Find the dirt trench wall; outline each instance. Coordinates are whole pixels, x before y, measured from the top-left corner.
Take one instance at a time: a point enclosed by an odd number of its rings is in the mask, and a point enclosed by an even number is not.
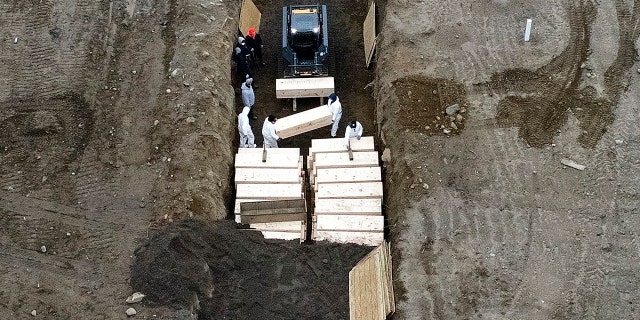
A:
[[[237,31],[237,18],[239,14],[239,2],[203,1],[170,1],[170,10],[167,15],[167,27],[162,35],[170,44],[169,54],[165,57],[168,77],[166,91],[163,96],[167,101],[162,128],[158,134],[166,139],[161,149],[166,153],[160,160],[170,163],[165,184],[159,184],[157,188],[156,218],[169,222],[181,217],[196,215],[212,219],[224,219],[227,215],[226,208],[231,196],[230,181],[233,159],[233,142],[236,130],[236,116],[234,108],[234,92],[231,85],[230,58]]]

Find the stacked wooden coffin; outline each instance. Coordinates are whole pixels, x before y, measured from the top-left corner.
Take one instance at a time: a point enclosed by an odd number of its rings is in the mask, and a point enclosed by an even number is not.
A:
[[[265,238],[292,239],[304,240],[306,232],[306,208],[304,194],[303,158],[300,154],[299,148],[274,148],[270,149],[248,148],[240,148],[235,159],[235,174],[236,198],[234,211],[236,216],[236,222],[246,224],[255,229],[261,231]]]
[[[342,243],[355,243],[374,246],[381,244],[384,240],[384,218],[382,214],[382,206],[383,188],[381,180],[381,171],[378,159],[378,154],[375,150],[373,137],[363,137],[359,140],[352,138],[350,142],[352,153],[348,152],[343,138],[321,139],[312,139],[312,145],[309,151],[308,164],[310,181],[315,201],[315,206],[312,229],[312,236],[314,240],[324,240]]]

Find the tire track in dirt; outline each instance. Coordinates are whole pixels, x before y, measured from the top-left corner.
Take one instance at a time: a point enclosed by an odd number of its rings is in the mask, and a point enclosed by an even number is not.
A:
[[[86,60],[88,50],[81,50],[74,41],[80,38],[86,38],[86,34],[79,25],[75,25],[67,21],[61,22],[57,19],[52,23],[54,17],[65,17],[72,16],[87,21],[96,7],[96,2],[82,1],[72,6],[50,1],[45,1],[18,8],[7,8],[12,14],[5,18],[0,19],[0,25],[14,25],[19,41],[6,55],[0,59],[11,61],[8,65],[10,70],[11,97],[21,99],[30,98],[34,95],[45,98],[50,98],[72,90],[83,84],[83,78],[71,76],[81,70]]]
[[[109,164],[104,163],[95,149],[91,147],[83,155],[79,162],[79,169],[75,179],[74,193],[78,203],[85,208],[95,209],[108,206],[108,202],[112,201],[117,195],[118,185],[122,182],[115,168],[117,164],[112,162]]]
[[[622,75],[632,66],[635,56],[634,41],[638,36],[639,6],[637,3],[631,11],[623,1],[616,1],[620,34],[619,47],[616,58],[604,74],[605,97],[597,97],[594,87],[579,88],[585,79],[599,76],[587,70],[583,70],[590,54],[591,27],[596,16],[597,9],[596,4],[591,1],[582,1],[578,3],[567,3],[567,9],[571,29],[570,42],[565,51],[546,65],[533,72],[522,70],[512,70],[492,75],[492,84],[483,84],[493,87],[511,88],[509,95],[500,101],[498,107],[497,118],[508,126],[515,126],[519,128],[519,133],[531,146],[540,147],[551,143],[558,130],[567,120],[567,110],[571,110],[578,118],[580,127],[583,131],[577,139],[583,147],[594,148],[613,120],[612,110],[619,100],[623,88],[627,85]],[[540,90],[544,94],[538,97],[526,95]]]
[[[424,197],[429,199],[416,210],[391,209],[408,222],[398,234],[417,244],[398,242],[401,254],[398,274],[407,287],[407,300],[399,303],[400,316],[420,318],[422,313],[429,318],[464,318],[468,317],[501,318],[635,318],[623,301],[631,301],[637,293],[629,288],[636,280],[625,266],[636,260],[636,252],[626,259],[622,243],[631,243],[630,227],[638,224],[632,214],[622,217],[619,209],[612,201],[618,202],[617,192],[612,169],[623,157],[611,155],[611,148],[595,149],[597,145],[613,145],[613,139],[605,134],[613,120],[613,97],[601,97],[590,85],[591,67],[580,68],[589,55],[591,26],[595,17],[596,3],[589,1],[575,1],[550,4],[532,12],[550,19],[534,25],[549,29],[536,29],[545,39],[558,37],[560,46],[567,44],[562,33],[551,29],[564,27],[553,23],[569,18],[571,33],[565,52],[534,72],[523,70],[507,70],[483,85],[471,89],[474,100],[469,116],[486,119],[471,119],[462,134],[463,138],[480,136],[472,148],[476,162],[485,166],[476,171],[490,182],[480,190],[471,181],[463,183],[474,192],[467,195],[438,190],[455,186],[434,183]],[[397,159],[392,175],[409,176],[416,173],[402,167],[403,160],[423,158],[430,168],[443,166],[436,161],[444,154],[453,154],[464,148],[456,136],[444,141],[438,137],[419,144],[422,138],[415,135],[391,135],[392,128],[384,131]],[[480,213],[471,219],[478,234],[467,239],[480,238],[476,245],[483,257],[468,251],[462,255],[465,237],[442,237],[451,221],[451,208],[461,197],[470,199],[461,210]],[[536,53],[507,47],[524,45],[511,43],[491,53],[480,45],[466,44],[470,51],[460,63],[488,66],[494,55],[505,57],[498,64],[500,68],[509,67],[510,58],[519,66],[536,60]],[[437,255],[424,257],[433,270],[446,270],[439,274],[424,274],[417,278],[405,277],[406,265],[420,262],[412,256],[420,251],[420,234],[429,227],[409,224],[434,223],[437,236],[431,245]],[[436,63],[426,64],[424,72],[433,77],[454,73],[459,80],[482,76],[483,72],[473,71],[471,66],[451,65],[451,58],[435,56]],[[461,18],[452,13],[443,23],[448,33],[438,29],[429,37],[429,45],[438,45],[434,38],[456,36],[455,18]],[[570,156],[588,167],[582,172],[558,166],[559,158]],[[461,271],[482,264],[487,280],[473,279]],[[472,181],[476,180],[464,163],[444,163]],[[436,308],[418,303],[425,285]],[[623,88],[631,65],[627,66],[615,85]],[[453,48],[449,51],[434,49],[456,55],[458,40],[442,41]],[[516,127],[529,145],[547,149],[528,148],[513,134]],[[486,33],[493,39],[501,37],[492,33],[511,34],[503,27]],[[383,110],[390,119],[384,125],[398,122],[392,111]],[[390,50],[397,56],[412,55],[411,50]],[[402,209],[408,197],[391,194],[390,198],[399,197],[398,203]],[[581,129],[563,129],[570,118]],[[624,14],[618,14],[620,20],[639,22]],[[561,139],[556,150],[549,146],[553,139]],[[411,143],[425,147],[429,152],[420,153]],[[621,32],[626,44],[633,43],[627,33]],[[622,60],[629,64],[628,54],[618,53]],[[466,38],[462,33],[459,41],[484,42]],[[393,13],[404,18],[418,13]],[[418,213],[431,215],[414,218],[407,217]],[[388,71],[385,75],[393,80],[395,71]],[[531,48],[542,50],[539,43],[532,43]],[[394,3],[393,10],[402,11],[400,5]],[[411,34],[411,30],[400,34],[398,38]],[[623,1],[617,1],[618,11],[623,6]],[[508,4],[493,2],[494,7]],[[496,256],[484,256],[488,250]],[[504,23],[512,26],[517,19]],[[524,3],[523,16],[528,9]],[[519,28],[517,39],[522,40]],[[636,180],[623,183],[633,185]],[[570,109],[575,118],[567,114]],[[616,307],[622,312],[612,312]]]
[[[78,308],[97,316],[114,305],[101,302],[106,298],[101,294],[112,297],[123,294],[114,291],[121,291],[125,280],[129,256],[123,253],[123,248],[127,248],[126,253],[133,252],[138,237],[142,236],[139,229],[133,229],[123,222],[113,222],[103,213],[93,213],[51,202],[2,191],[0,195],[0,223],[5,231],[0,237],[0,269],[4,275],[3,280],[12,279],[12,292],[0,307],[4,315],[29,314],[23,310],[30,307],[38,309],[38,313],[55,318],[66,318],[73,314],[78,315],[72,311]],[[42,250],[40,246],[46,246],[46,251]]]
[[[9,246],[2,244],[0,254],[0,262],[7,270],[16,268],[17,265],[21,268],[30,268],[48,273],[56,276],[60,275],[64,277],[66,281],[71,281],[83,278],[87,281],[97,282],[99,277],[88,271],[98,269],[96,264],[79,260],[39,253],[32,250],[28,250]]]
[[[49,202],[21,196],[11,193],[1,192],[0,197],[0,208],[5,212],[2,216],[2,223],[7,229],[10,243],[28,250],[38,251],[42,245],[46,246],[48,252],[56,252],[60,256],[75,259],[88,257],[93,260],[108,256],[114,253],[112,249],[123,239],[131,239],[131,235],[139,232],[135,230],[131,230],[123,223],[115,223],[105,219],[98,218],[99,214],[89,213],[73,208]],[[91,214],[92,218],[88,220],[87,216]]]
[[[75,173],[74,163],[83,153],[93,128],[93,114],[83,99],[76,94],[66,94],[48,99],[32,99],[6,103],[12,115],[0,122],[0,128],[4,133],[2,139],[3,148],[0,152],[3,160],[0,164],[0,173],[4,179],[0,180],[0,184],[7,190],[14,184],[20,188],[20,192],[45,191],[39,196],[48,198],[53,196],[45,190],[57,182],[66,193],[59,193],[59,200],[69,203],[73,203],[74,196],[72,190],[67,190],[73,186],[71,178]]]
[[[26,174],[22,171],[13,171],[11,172],[5,173],[0,176],[0,189],[7,191],[19,192],[21,193],[28,190],[32,189],[34,185],[29,183],[30,181],[26,178]]]

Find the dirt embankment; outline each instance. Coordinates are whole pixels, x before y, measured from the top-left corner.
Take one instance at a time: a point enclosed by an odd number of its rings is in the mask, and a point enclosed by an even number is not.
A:
[[[233,160],[233,144],[236,134],[235,96],[231,83],[230,58],[236,35],[239,4],[233,3],[190,1],[170,1],[162,37],[169,48],[164,58],[165,68],[168,78],[162,97],[166,105],[160,112],[154,136],[157,142],[154,160],[168,162],[168,172],[163,172],[165,181],[154,188],[157,199],[154,219],[160,224],[195,215],[215,220],[224,219],[228,214],[227,209],[231,201],[230,178]]]
[[[387,172],[389,226],[394,241],[398,298],[398,318],[456,319],[463,318],[581,319],[586,318],[636,319],[639,313],[634,300],[639,296],[636,237],[638,197],[638,130],[633,124],[637,119],[637,63],[633,46],[639,35],[637,3],[598,3],[587,1],[579,3],[519,2],[496,1],[491,3],[426,1],[388,1],[378,51],[376,92],[380,133],[393,157]],[[444,107],[456,103],[466,106],[463,131],[437,134],[424,128],[443,115]],[[464,87],[462,99],[442,97],[436,85],[454,82]],[[583,171],[563,167],[559,161],[566,157],[588,167]],[[526,18],[534,19],[531,42],[522,41]],[[414,93],[418,83],[434,84],[424,92]],[[413,117],[426,116],[419,127]]]
[[[5,31],[0,52],[0,103],[0,185],[2,192],[0,207],[2,253],[0,260],[2,270],[1,313],[14,318],[27,318],[34,309],[38,316],[68,319],[94,317],[121,318],[127,306],[124,300],[131,292],[128,275],[132,251],[149,235],[149,221],[162,222],[196,213],[216,220],[226,216],[225,202],[230,198],[229,176],[235,123],[233,90],[230,86],[229,54],[236,26],[231,17],[238,17],[238,3],[171,1],[10,1],[1,4],[0,29]]]

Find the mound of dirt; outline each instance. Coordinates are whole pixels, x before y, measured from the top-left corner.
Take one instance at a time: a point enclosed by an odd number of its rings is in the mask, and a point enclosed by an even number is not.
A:
[[[152,305],[173,307],[181,314],[189,313],[205,319],[244,318],[283,319],[287,318],[326,319],[348,319],[348,271],[370,251],[370,247],[321,243],[307,245],[292,241],[267,240],[258,232],[239,229],[235,223],[230,221],[206,222],[195,220],[187,220],[170,226],[136,250],[131,270],[131,284],[134,290],[142,292],[147,296],[144,301]]]

